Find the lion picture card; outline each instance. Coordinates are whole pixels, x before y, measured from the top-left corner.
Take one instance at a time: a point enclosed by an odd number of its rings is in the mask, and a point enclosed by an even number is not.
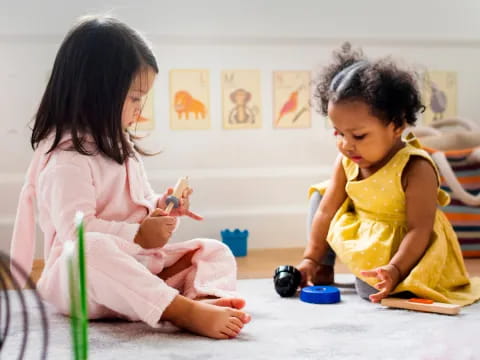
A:
[[[208,70],[201,69],[199,70],[170,70],[170,127],[174,130],[185,130],[206,129],[210,129],[210,103],[209,95],[210,91],[209,74]]]

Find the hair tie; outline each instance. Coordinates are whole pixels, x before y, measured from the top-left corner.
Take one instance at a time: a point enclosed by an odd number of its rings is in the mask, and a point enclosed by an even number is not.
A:
[[[352,79],[357,73],[358,71],[367,67],[369,62],[365,60],[361,60],[354,63],[337,73],[331,82],[329,90],[334,92],[341,93],[350,83]]]

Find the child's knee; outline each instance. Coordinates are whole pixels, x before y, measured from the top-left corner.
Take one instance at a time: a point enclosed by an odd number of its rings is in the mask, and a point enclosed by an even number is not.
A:
[[[217,240],[209,239],[203,239],[202,241],[204,245],[204,249],[208,250],[209,253],[221,254],[222,256],[227,257],[234,259],[233,253],[232,252],[229,247],[222,242]]]
[[[378,292],[378,290],[356,277],[355,282],[355,288],[358,295],[362,298],[370,301],[369,296]]]
[[[322,196],[319,191],[313,191],[311,195],[309,200],[311,204],[319,204],[322,198]]]

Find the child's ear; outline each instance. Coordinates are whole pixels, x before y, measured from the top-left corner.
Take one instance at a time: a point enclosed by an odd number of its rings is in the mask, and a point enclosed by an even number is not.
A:
[[[394,132],[395,136],[401,137],[402,133],[403,133],[407,126],[405,123],[400,126],[395,126],[394,124]]]

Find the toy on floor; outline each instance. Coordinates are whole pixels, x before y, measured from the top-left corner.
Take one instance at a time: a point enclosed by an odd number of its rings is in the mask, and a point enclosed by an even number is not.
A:
[[[424,312],[428,312],[451,315],[457,315],[461,309],[461,305],[450,304],[435,302],[433,300],[417,298],[405,299],[398,298],[392,297],[388,297],[381,300],[381,305],[388,307],[399,308],[404,309]]]
[[[275,270],[273,279],[276,292],[282,297],[290,297],[296,294],[296,293],[301,281],[301,272],[293,266],[289,265],[284,265],[276,268]],[[340,302],[340,293],[339,289],[333,286],[312,286],[304,287],[300,292],[300,301],[316,304],[330,304]]]
[[[282,297],[289,297],[293,296],[296,292],[300,284],[301,280],[301,275],[300,271],[293,266],[289,265],[284,265],[276,268],[275,270],[273,279],[276,292]]]
[[[88,358],[88,316],[87,301],[86,278],[85,264],[84,243],[84,234],[83,213],[77,212],[75,218],[75,222],[78,240],[76,243],[72,241],[65,243],[66,258],[69,277],[70,311],[70,317],[74,356],[74,360],[84,360]]]
[[[333,286],[325,286],[319,285],[321,286],[310,286],[302,288],[300,295],[300,299],[304,302],[316,304],[331,304],[340,302],[340,293],[339,289]]]
[[[242,230],[236,229],[232,231],[228,229],[225,229],[221,231],[222,242],[229,247],[235,257],[242,257],[247,255],[247,249],[248,237],[249,233],[248,230]]]
[[[28,356],[28,359],[47,359],[47,354],[49,338],[49,332],[48,321],[44,304],[36,290],[36,285],[20,265],[16,262],[10,259],[8,255],[0,251],[0,353],[5,349],[10,352],[11,358],[22,360]],[[28,349],[28,341],[29,337],[34,336],[42,339],[41,343],[41,347],[30,351],[31,347]],[[17,331],[11,324],[21,324],[18,331],[21,335],[21,339],[20,343],[13,342],[8,341],[9,334],[16,335]],[[33,296],[28,296],[22,289],[18,282],[21,279],[25,279],[28,288],[32,289]],[[40,325],[38,329],[31,324],[32,316],[38,309],[40,317]],[[20,305],[20,311],[12,311],[14,301]],[[9,349],[11,343],[15,348],[14,352]],[[34,304],[32,304],[30,299],[34,299]],[[11,275],[14,271],[15,276]],[[31,357],[35,353],[35,357]]]
[[[173,208],[178,208],[180,205],[180,198],[181,198],[184,191],[189,186],[188,181],[188,176],[186,177],[181,177],[177,182],[174,188],[174,189],[173,193],[166,198],[166,202],[167,206],[165,210],[166,214],[168,215]]]

